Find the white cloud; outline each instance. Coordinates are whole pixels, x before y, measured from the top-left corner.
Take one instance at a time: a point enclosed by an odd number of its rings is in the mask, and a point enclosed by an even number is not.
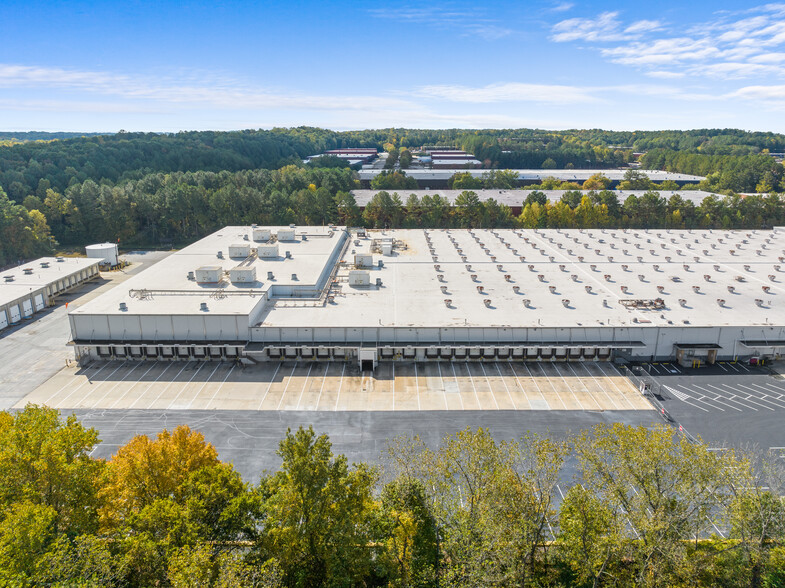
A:
[[[422,87],[416,91],[415,95],[428,98],[446,100],[453,102],[491,103],[496,102],[531,102],[561,104],[570,104],[596,102],[600,99],[591,95],[587,89],[574,86],[516,83],[490,84],[483,87],[471,87],[459,85],[435,85]]]
[[[565,12],[571,10],[575,5],[571,2],[560,2],[554,6],[550,9],[554,12]]]
[[[513,30],[502,25],[498,19],[487,17],[477,10],[466,11],[434,6],[416,7],[396,7],[370,8],[367,13],[376,18],[391,20],[443,29],[452,29],[458,31],[462,35],[478,36],[487,40],[494,40],[511,35]]]
[[[564,20],[553,26],[551,39],[557,42],[567,42],[580,40],[594,42],[604,42],[622,39],[620,32],[621,23],[617,19],[619,12],[603,12],[594,19],[586,18],[573,18]]]
[[[682,72],[677,72],[661,70],[650,71],[645,73],[649,77],[661,79],[679,79],[683,78],[687,75]]]
[[[741,12],[721,12],[704,22],[668,26],[668,35],[664,25],[660,20],[639,20],[624,24],[619,12],[604,12],[593,18],[579,18],[562,20],[551,27],[551,39],[558,42],[581,41],[597,44],[601,55],[614,63],[635,67],[651,77],[670,78],[680,76],[715,78],[728,80],[764,76],[785,77],[785,4],[778,3],[754,7]],[[640,37],[629,40],[629,35]]]
[[[653,20],[638,20],[625,28],[625,33],[640,33],[644,32],[657,31],[662,29],[664,25],[661,21]]]

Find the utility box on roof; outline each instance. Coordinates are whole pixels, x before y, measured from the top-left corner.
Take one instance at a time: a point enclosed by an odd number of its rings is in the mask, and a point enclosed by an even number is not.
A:
[[[348,280],[350,286],[370,286],[370,273],[366,271],[358,270],[353,270],[349,272]]]
[[[391,256],[393,251],[393,246],[392,242],[383,242],[381,245],[381,250],[383,255],[386,256]]]
[[[229,257],[232,258],[247,258],[250,254],[250,244],[233,244],[228,247]]]
[[[295,229],[291,228],[286,229],[279,229],[277,232],[277,239],[280,241],[295,241]]]
[[[363,268],[367,267],[369,268],[373,266],[373,256],[368,253],[359,253],[354,256],[355,267],[359,268]]]
[[[260,259],[266,259],[277,258],[279,255],[279,249],[277,244],[265,244],[257,246],[257,254]]]
[[[270,240],[271,236],[271,230],[268,228],[252,228],[252,237],[253,241],[258,242],[265,242]]]
[[[256,283],[256,270],[255,266],[242,266],[240,267],[236,267],[229,270],[230,281],[233,283]]]
[[[195,274],[196,282],[201,284],[210,283],[217,283],[220,281],[222,274],[222,266],[201,266],[195,270]]]

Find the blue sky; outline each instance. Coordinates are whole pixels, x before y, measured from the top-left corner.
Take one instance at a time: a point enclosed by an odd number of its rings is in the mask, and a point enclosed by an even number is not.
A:
[[[785,132],[785,3],[667,0],[645,3],[599,1],[525,0],[506,2],[373,2],[323,1],[263,2],[135,1],[112,2],[4,0],[0,5],[0,130],[137,131],[219,130],[310,125],[342,130],[386,127],[451,128],[537,127],[541,128],[672,129],[724,127]]]

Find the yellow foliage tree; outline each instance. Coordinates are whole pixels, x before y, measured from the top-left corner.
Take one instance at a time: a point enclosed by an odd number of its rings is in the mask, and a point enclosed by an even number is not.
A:
[[[187,426],[181,424],[172,433],[164,429],[154,441],[145,435],[136,436],[124,446],[120,448],[107,467],[106,479],[101,494],[103,504],[100,513],[102,525],[111,529],[130,515],[139,511],[156,500],[172,497],[177,498],[176,493],[183,482],[190,474],[203,468],[218,465],[219,461],[215,447],[206,441],[201,433],[193,431]]]

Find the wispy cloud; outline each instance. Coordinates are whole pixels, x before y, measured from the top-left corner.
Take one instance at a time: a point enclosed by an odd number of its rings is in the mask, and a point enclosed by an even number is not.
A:
[[[570,10],[576,5],[571,2],[559,2],[550,9],[554,12],[565,12]]]
[[[430,98],[440,99],[456,102],[488,103],[497,102],[530,102],[558,104],[573,104],[599,101],[596,97],[591,95],[585,88],[574,86],[519,83],[490,84],[482,87],[471,87],[460,85],[434,85],[422,87],[416,91],[414,95]]]
[[[367,13],[376,18],[392,20],[446,30],[451,29],[462,35],[471,36],[476,36],[489,40],[494,40],[512,35],[514,31],[499,20],[485,15],[482,10],[475,7],[471,10],[463,10],[452,7],[426,6],[421,7],[386,7],[369,9]]]
[[[595,45],[602,56],[614,63],[635,67],[650,76],[663,79],[689,76],[693,78],[739,79],[763,76],[785,77],[785,4],[766,4],[741,11],[718,13],[704,22],[667,26],[660,20],[640,20],[624,23],[620,12],[604,12],[593,18],[577,18],[562,20],[551,27],[551,40],[558,42],[580,41]],[[635,41],[628,40],[634,33]]]

